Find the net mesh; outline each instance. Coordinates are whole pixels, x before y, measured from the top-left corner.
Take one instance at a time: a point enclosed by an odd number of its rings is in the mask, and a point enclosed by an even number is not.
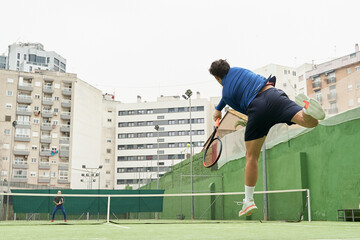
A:
[[[74,194],[62,194],[65,200],[64,205],[67,221],[77,221],[81,220],[102,222],[130,220],[158,219],[167,220],[238,220],[238,213],[242,207],[243,192],[233,192],[223,193],[219,192],[205,193],[198,192],[196,193],[188,193],[166,194],[153,193],[143,194],[130,193],[118,195]],[[275,191],[255,192],[254,199],[259,211],[243,219],[254,220],[285,220],[296,221],[307,215],[305,208],[308,202],[307,194],[308,190],[304,189],[293,190]],[[1,193],[1,199],[7,199],[8,194],[10,201],[5,200],[1,206],[2,214],[1,219],[5,220],[4,212],[8,203],[9,205],[8,220],[23,220],[32,221],[43,220],[47,221],[51,220],[55,205],[52,201],[56,194],[45,194],[23,193],[20,192],[16,193]],[[60,209],[55,213],[55,221],[63,221],[64,217]],[[264,196],[267,195],[267,207],[264,206]],[[218,181],[222,181],[221,176]]]

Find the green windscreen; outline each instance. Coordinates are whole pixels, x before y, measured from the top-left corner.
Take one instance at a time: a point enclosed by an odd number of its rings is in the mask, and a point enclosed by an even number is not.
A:
[[[93,195],[95,197],[64,197],[65,202],[64,204],[67,214],[81,214],[85,212],[105,214],[107,213],[108,197],[100,197],[95,195],[104,195],[141,194],[163,194],[165,190],[61,190],[63,194],[80,194]],[[110,211],[115,214],[119,214],[133,212],[162,212],[163,206],[163,197],[110,197]],[[14,213],[51,213],[56,205],[53,203],[54,197],[34,196],[12,196],[13,200]],[[12,190],[12,193],[43,194],[57,194],[57,190],[47,189],[43,190]]]

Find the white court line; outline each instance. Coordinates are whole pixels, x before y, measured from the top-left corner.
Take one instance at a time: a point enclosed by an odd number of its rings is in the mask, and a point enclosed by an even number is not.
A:
[[[130,227],[127,227],[123,226],[114,224],[106,223],[108,225],[117,227],[121,228],[130,229]]]

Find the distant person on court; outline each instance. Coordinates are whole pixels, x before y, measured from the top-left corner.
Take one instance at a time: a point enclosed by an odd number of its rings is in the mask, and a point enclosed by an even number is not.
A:
[[[62,214],[63,212],[64,217],[64,221],[67,222],[66,217],[65,209],[63,205],[64,203],[64,199],[61,195],[61,191],[58,191],[56,196],[53,201],[56,206],[55,206],[52,214],[52,218],[51,222],[53,222],[55,217],[55,212],[56,214],[57,210],[61,210]]]
[[[295,102],[291,101],[288,97],[282,90],[275,88],[276,77],[272,77],[266,78],[256,74],[249,70],[237,67],[230,67],[229,63],[225,60],[220,59],[212,63],[209,71],[223,87],[221,100],[215,109],[213,116],[215,120],[222,117],[221,110],[227,105],[240,112],[247,115],[248,119],[245,132],[246,161],[245,172],[245,196],[242,209],[239,213],[239,217],[245,214],[249,215],[258,209],[254,202],[253,195],[258,176],[258,160],[262,146],[271,127],[278,123],[297,124],[307,128],[315,128],[318,124],[318,120],[323,120],[325,117],[325,113],[320,104],[316,100],[308,98],[305,94],[299,94],[296,98]]]

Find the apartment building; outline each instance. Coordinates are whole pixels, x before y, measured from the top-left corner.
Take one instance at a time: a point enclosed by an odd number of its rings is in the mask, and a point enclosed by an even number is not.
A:
[[[1,55],[0,58],[0,69],[6,69],[7,57],[3,55]]]
[[[5,70],[0,70],[0,133],[0,180],[63,188],[84,189],[95,188],[112,189],[114,184],[114,168],[116,103],[112,97],[105,95],[98,89],[77,78],[76,74],[45,71],[40,71],[33,73]],[[11,125],[16,121],[15,128]]]
[[[265,77],[267,77],[271,75],[276,76],[277,81],[276,82],[276,87],[284,91],[288,95],[290,99],[294,100],[296,95],[300,93],[306,93],[306,89],[305,72],[311,69],[312,65],[306,63],[296,68],[292,67],[279,65],[275,64],[269,64],[258,69],[254,70],[254,72]]]
[[[115,171],[115,189],[123,189],[129,186],[135,189],[155,180],[166,172],[170,170],[172,166],[184,160],[190,152],[190,122],[191,122],[193,153],[195,154],[201,151],[204,143],[212,130],[214,123],[212,119],[212,115],[215,105],[219,102],[220,98],[213,98],[209,100],[200,98],[200,94],[198,92],[195,98],[191,99],[191,121],[190,118],[190,111],[189,101],[176,96],[167,97],[163,96],[159,97],[156,102],[143,102],[139,96],[137,103],[126,103],[117,105],[116,154]]]
[[[70,170],[69,172],[71,149],[69,148],[71,141],[71,120],[73,103],[72,98],[73,92],[72,88],[76,79],[76,74],[58,74],[54,72],[40,73],[36,74],[5,70],[0,70],[0,82],[1,86],[0,99],[1,104],[0,113],[0,128],[1,134],[0,145],[1,149],[0,158],[0,177],[4,180],[15,182],[21,182],[31,184],[49,185],[69,188],[69,182]]]
[[[314,65],[313,69],[307,72],[306,73],[307,90],[308,95],[317,99],[326,111],[328,115],[339,113],[347,110],[353,108],[360,106],[360,53],[358,43],[355,46],[355,52],[350,54],[318,65]]]
[[[27,72],[33,72],[36,70],[46,70],[55,71],[66,72],[66,59],[57,53],[53,51],[45,51],[44,46],[40,43],[15,43],[8,46],[8,55],[7,60],[6,69]]]

